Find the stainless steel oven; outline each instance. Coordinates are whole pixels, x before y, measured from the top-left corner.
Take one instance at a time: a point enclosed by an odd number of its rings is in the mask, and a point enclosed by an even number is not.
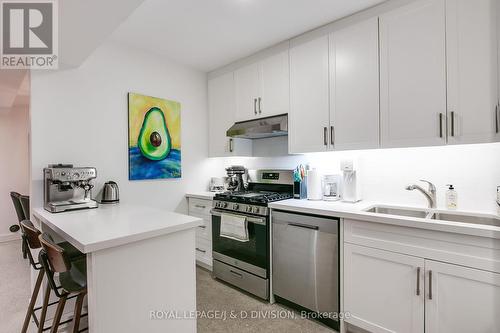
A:
[[[221,215],[229,212],[217,209],[212,209],[211,213],[212,217],[213,267],[213,272],[214,276],[264,299],[268,299],[269,293],[268,289],[269,281],[269,220],[268,216],[260,216],[244,213],[229,213],[234,215],[245,216],[247,222],[249,240],[244,242],[220,236]]]
[[[224,193],[216,194],[213,201],[212,218],[213,276],[217,278],[264,299],[269,299],[270,259],[270,210],[267,206],[269,202],[288,199],[293,197],[293,170],[248,170],[248,184],[242,191],[229,191]],[[244,234],[245,238],[233,237],[225,232],[227,228],[235,228]],[[223,236],[221,236],[221,223],[223,227]],[[233,215],[222,218],[223,214]]]

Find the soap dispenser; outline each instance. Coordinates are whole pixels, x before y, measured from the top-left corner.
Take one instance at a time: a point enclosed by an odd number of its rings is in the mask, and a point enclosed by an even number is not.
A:
[[[453,185],[449,184],[447,185],[448,189],[446,192],[446,205],[447,209],[454,210],[457,208],[457,193],[455,190]]]

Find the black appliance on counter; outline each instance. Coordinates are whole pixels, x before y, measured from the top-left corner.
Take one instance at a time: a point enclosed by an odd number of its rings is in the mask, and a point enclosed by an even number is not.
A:
[[[269,299],[270,259],[270,211],[267,203],[286,199],[293,198],[293,170],[248,170],[248,185],[245,191],[219,193],[215,195],[211,212],[212,220],[213,259],[213,275],[217,278],[264,299]],[[220,236],[222,214],[234,215],[246,218],[248,237],[247,242]]]

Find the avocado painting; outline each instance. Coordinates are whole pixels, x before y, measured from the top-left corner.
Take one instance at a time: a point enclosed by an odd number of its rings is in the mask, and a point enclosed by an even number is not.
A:
[[[128,93],[129,131],[129,180],[165,179],[170,178],[181,178],[181,153],[180,112],[181,108],[180,103],[164,99],[133,93]]]

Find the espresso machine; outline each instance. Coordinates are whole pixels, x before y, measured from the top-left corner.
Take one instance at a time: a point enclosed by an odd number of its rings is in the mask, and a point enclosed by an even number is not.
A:
[[[96,169],[92,167],[74,167],[70,164],[58,164],[56,165],[50,165],[44,169],[44,206],[45,210],[54,213],[62,212],[71,210],[97,208],[98,204],[92,197],[92,188],[95,186],[90,182],[97,177]]]

